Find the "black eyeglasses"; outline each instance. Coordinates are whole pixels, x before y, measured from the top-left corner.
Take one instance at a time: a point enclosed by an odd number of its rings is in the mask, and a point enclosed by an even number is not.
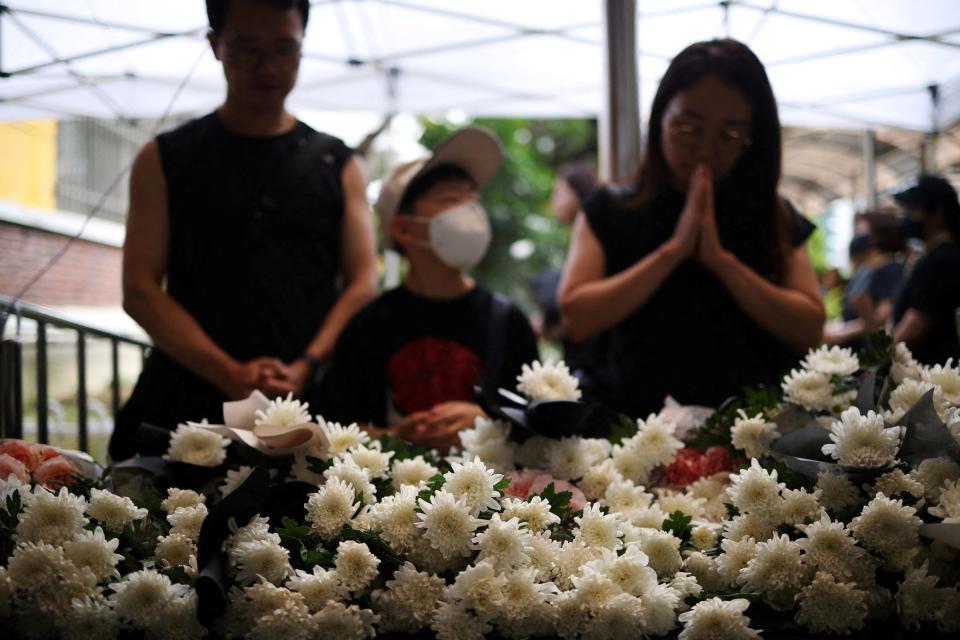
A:
[[[718,151],[724,154],[732,154],[740,152],[752,143],[749,134],[741,129],[734,127],[727,127],[720,130],[714,137],[713,141]],[[678,123],[667,127],[671,138],[679,145],[688,149],[698,148],[706,140],[706,130],[702,125],[689,123]]]

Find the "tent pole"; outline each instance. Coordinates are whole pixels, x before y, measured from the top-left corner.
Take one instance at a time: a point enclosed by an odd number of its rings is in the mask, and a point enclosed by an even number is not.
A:
[[[937,173],[937,145],[939,134],[939,114],[940,98],[939,85],[935,84],[931,84],[926,88],[930,97],[930,113],[931,123],[930,128],[924,139],[922,151],[921,165],[924,173]]]
[[[6,78],[10,76],[3,69],[3,60],[2,56],[3,50],[3,15],[8,11],[8,7],[0,1],[0,78]]]
[[[870,128],[863,131],[863,152],[864,174],[865,204],[866,210],[874,210],[877,206],[876,153],[876,132]]]
[[[636,172],[639,164],[640,144],[640,124],[636,36],[637,0],[604,0],[605,46],[605,102],[600,119],[600,174],[602,179],[614,180],[626,177]]]

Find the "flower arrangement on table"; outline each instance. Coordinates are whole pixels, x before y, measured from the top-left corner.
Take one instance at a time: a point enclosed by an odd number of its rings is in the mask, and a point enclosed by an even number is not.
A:
[[[904,348],[878,340],[860,357],[845,349],[815,349],[778,389],[754,390],[722,406],[682,442],[665,414],[617,422],[606,439],[569,433],[557,439],[515,432],[530,424],[516,412],[512,421],[481,420],[461,435],[462,450],[447,458],[388,438],[376,441],[357,427],[312,420],[304,403],[254,398],[229,410],[227,425],[187,424],[172,435],[167,459],[149,467],[153,482],[129,482],[131,470],[119,464],[96,486],[81,482],[53,489],[15,472],[0,482],[0,620],[30,637],[110,638],[124,633],[149,637],[352,638],[430,633],[439,638],[636,638],[678,633],[681,639],[774,637],[778,631],[797,634],[850,634],[893,619],[905,630],[960,632],[960,534],[960,370],[951,364],[922,368]],[[521,374],[518,388],[529,404],[522,412],[577,410],[579,390],[563,364],[533,364]]]

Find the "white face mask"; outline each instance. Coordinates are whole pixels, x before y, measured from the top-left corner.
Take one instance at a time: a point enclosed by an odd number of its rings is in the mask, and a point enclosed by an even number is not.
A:
[[[485,210],[479,202],[472,200],[446,210],[430,218],[416,217],[412,218],[429,226],[429,245],[441,261],[454,268],[468,270],[477,265],[485,254],[491,240],[491,227]]]

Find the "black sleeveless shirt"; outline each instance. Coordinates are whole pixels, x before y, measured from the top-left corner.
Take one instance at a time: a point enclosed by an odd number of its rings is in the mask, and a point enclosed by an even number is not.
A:
[[[211,339],[239,362],[266,355],[289,361],[300,357],[337,299],[343,205],[341,173],[352,152],[341,140],[316,131],[299,120],[291,131],[270,138],[251,138],[233,134],[214,112],[156,137],[167,186],[170,234],[167,267],[167,292],[199,322]],[[118,416],[115,441],[123,440],[120,431],[130,436],[142,421],[172,430],[182,420],[222,420],[221,403],[226,400],[221,392],[155,348],[127,404]],[[112,441],[110,454],[115,458],[133,454],[129,447],[119,447],[115,455]]]
[[[738,305],[721,281],[693,259],[687,259],[672,272],[648,301],[610,331],[612,341],[608,349],[609,387],[603,390],[601,401],[630,416],[646,418],[649,413],[660,411],[668,394],[683,403],[716,407],[729,396],[740,393],[744,386],[777,385],[782,373],[797,362],[801,355],[755,323]],[[635,205],[635,189],[616,190],[609,188],[597,191],[585,204],[586,219],[604,251],[607,277],[625,270],[670,239],[684,205],[685,195],[666,190],[644,207]],[[716,205],[718,231],[722,244],[743,262],[770,281],[776,281],[768,250],[769,240],[759,220],[769,219],[770,213],[747,203],[737,194],[718,190]],[[800,246],[814,230],[813,224],[795,212],[787,230],[792,246]]]

